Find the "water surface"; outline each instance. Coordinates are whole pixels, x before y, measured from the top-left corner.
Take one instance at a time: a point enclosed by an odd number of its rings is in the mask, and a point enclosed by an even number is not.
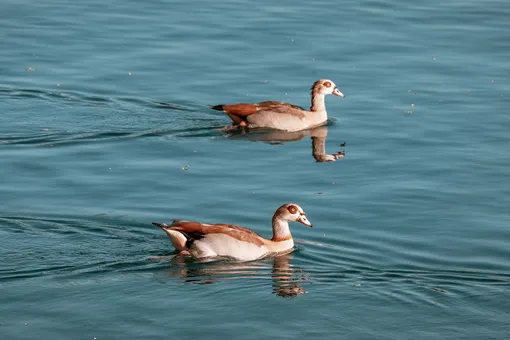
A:
[[[245,339],[330,337],[350,339],[501,339],[508,336],[510,268],[509,101],[510,6],[504,1],[465,1],[414,3],[399,1],[291,2],[186,2],[83,1],[79,3],[2,1],[0,15],[0,255],[0,336],[15,339],[199,338],[222,339],[232,337]],[[166,236],[150,222],[179,219],[240,224],[269,237],[271,216],[286,201],[302,205],[315,228],[292,225],[297,249],[290,255],[247,263],[223,261],[200,263],[172,257],[173,250]],[[283,135],[269,131],[242,133],[221,130],[230,122],[222,113],[208,109],[213,104],[281,99],[307,108],[311,83],[320,78],[332,78],[347,98],[326,98],[331,122],[317,131]],[[317,149],[329,154],[345,152],[336,162],[317,162]]]

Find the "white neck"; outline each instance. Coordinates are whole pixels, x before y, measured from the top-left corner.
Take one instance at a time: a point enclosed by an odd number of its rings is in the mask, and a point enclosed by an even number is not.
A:
[[[326,111],[325,102],[325,96],[322,94],[313,92],[311,99],[311,104],[310,111],[317,112],[324,112]]]
[[[280,241],[287,240],[291,238],[292,238],[290,231],[288,222],[284,220],[283,220],[278,216],[274,216],[273,219],[272,223],[273,229],[273,236],[272,241]]]

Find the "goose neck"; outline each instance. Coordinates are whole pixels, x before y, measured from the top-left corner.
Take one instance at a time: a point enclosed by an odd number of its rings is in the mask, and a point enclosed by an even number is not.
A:
[[[314,92],[312,95],[311,100],[311,105],[310,110],[314,112],[319,112],[326,111],[325,104],[325,96],[322,94]]]
[[[282,241],[287,240],[292,238],[290,231],[288,222],[284,220],[279,216],[276,214],[273,218],[272,224],[273,228],[273,234],[272,241]]]

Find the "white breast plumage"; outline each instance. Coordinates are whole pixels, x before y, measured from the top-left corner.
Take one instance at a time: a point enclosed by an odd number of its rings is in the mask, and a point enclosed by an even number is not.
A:
[[[192,243],[189,250],[192,255],[196,257],[204,257],[227,256],[243,261],[255,260],[263,256],[268,253],[268,249],[265,245],[259,246],[252,243],[238,240],[228,235],[219,233],[217,234],[209,234],[203,238]]]

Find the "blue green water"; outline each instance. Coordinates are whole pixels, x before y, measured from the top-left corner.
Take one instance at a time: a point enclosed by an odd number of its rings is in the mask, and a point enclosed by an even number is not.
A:
[[[0,338],[11,339],[217,339],[304,338],[365,339],[504,339],[510,331],[510,3],[502,0],[489,1],[411,2],[399,0],[326,2],[264,1],[151,1],[2,1],[0,10]],[[199,263],[170,258],[174,251],[164,233],[150,223],[182,219],[240,224],[269,237],[271,216],[278,206],[288,201],[300,204],[315,227],[291,226],[298,248],[289,256],[241,264],[225,262]],[[326,98],[330,121],[322,130],[290,135],[261,132],[239,134],[222,131],[230,119],[208,106],[222,103],[279,100],[308,107],[310,85],[319,78],[331,78],[347,98]],[[346,152],[337,162],[317,163],[312,152],[312,138],[330,153]]]

